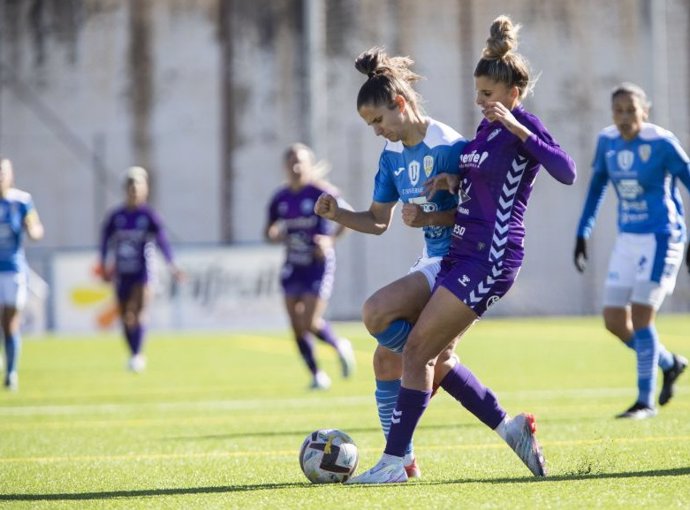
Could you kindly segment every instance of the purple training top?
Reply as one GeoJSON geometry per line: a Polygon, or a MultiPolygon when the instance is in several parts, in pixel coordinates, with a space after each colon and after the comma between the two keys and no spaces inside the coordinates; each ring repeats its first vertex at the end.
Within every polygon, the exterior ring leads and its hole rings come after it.
{"type": "Polygon", "coordinates": [[[268,208],[269,224],[281,219],[284,223],[286,232],[286,263],[298,266],[307,266],[313,264],[315,260],[316,243],[314,239],[316,235],[333,235],[334,224],[314,213],[314,207],[317,200],[324,191],[334,193],[332,189],[327,190],[312,184],[308,184],[297,191],[285,187],[278,190],[271,200],[268,208]]]}
{"type": "Polygon", "coordinates": [[[460,171],[461,185],[449,258],[475,259],[499,266],[519,267],[523,259],[525,229],[523,220],[529,198],[540,164],[557,180],[566,184],[573,184],[576,175],[575,164],[568,154],[563,151],[536,116],[528,112],[520,105],[512,111],[514,118],[533,133],[524,143],[498,121],[490,122],[485,119],[479,125],[475,138],[466,145],[460,159],[460,171]]]}
{"type": "Polygon", "coordinates": [[[143,205],[133,209],[129,209],[125,206],[119,207],[108,215],[102,229],[100,252],[101,262],[104,266],[110,250],[113,254],[115,265],[115,274],[118,279],[125,278],[129,280],[148,281],[149,273],[149,267],[154,248],[153,243],[157,244],[168,263],[172,262],[172,252],[160,218],[148,205],[143,205]]]}

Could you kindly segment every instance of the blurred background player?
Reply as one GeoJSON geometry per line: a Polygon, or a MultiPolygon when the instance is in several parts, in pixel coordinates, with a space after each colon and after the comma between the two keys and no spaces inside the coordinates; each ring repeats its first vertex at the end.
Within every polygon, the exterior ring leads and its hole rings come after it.
{"type": "Polygon", "coordinates": [[[5,368],[4,387],[15,392],[19,386],[18,371],[18,363],[21,346],[20,324],[22,311],[27,300],[28,284],[28,268],[23,247],[23,237],[24,231],[32,241],[41,239],[44,234],[44,229],[34,205],[30,194],[13,187],[14,181],[13,168],[10,160],[0,155],[0,304],[2,308],[1,320],[5,351],[5,368]]]}
{"type": "MultiPolygon", "coordinates": [[[[333,289],[336,264],[334,240],[345,232],[344,228],[317,216],[314,212],[314,205],[318,197],[326,191],[337,195],[336,189],[322,178],[328,166],[323,162],[317,163],[313,150],[304,144],[298,143],[289,146],[284,155],[284,165],[288,183],[276,191],[269,203],[265,237],[269,242],[285,244],[286,248],[285,261],[280,275],[286,309],[299,351],[312,376],[311,388],[318,390],[328,389],[332,383],[328,374],[319,368],[311,335],[315,336],[336,350],[341,364],[342,376],[346,378],[352,374],[355,367],[355,359],[351,344],[346,338],[337,338],[330,324],[323,317],[333,289]]],[[[349,207],[342,201],[343,207],[349,207]]]]}
{"type": "Polygon", "coordinates": [[[174,264],[172,251],[162,221],[156,213],[147,203],[149,189],[147,172],[143,167],[133,166],[127,170],[125,181],[126,202],[109,213],[104,221],[101,234],[99,272],[103,279],[114,283],[122,326],[130,353],[128,369],[136,373],[143,371],[146,366],[146,359],[143,353],[145,330],[144,316],[150,297],[149,283],[152,276],[153,243],[157,244],[165,259],[175,281],[181,281],[182,273],[174,264]]]}
{"type": "MultiPolygon", "coordinates": [[[[599,134],[592,167],[592,176],[578,228],[574,259],[577,270],[583,273],[587,256],[587,240],[592,232],[599,207],[605,195],[607,184],[610,180],[618,198],[618,236],[610,258],[603,299],[603,316],[606,328],[637,354],[638,396],[636,402],[617,418],[645,419],[656,415],[655,396],[657,363],[663,372],[663,384],[658,401],[663,407],[672,398],[675,381],[687,367],[688,359],[668,351],[660,341],[655,325],[655,316],[666,295],[672,293],[683,258],[683,250],[686,234],[682,201],[676,184],[679,179],[690,191],[690,162],[674,134],[647,121],[650,104],[643,89],[631,83],[622,83],[611,94],[613,123],[599,134]]],[[[690,269],[690,251],[687,260],[690,269]]]]}
{"type": "MultiPolygon", "coordinates": [[[[418,422],[429,403],[440,357],[457,337],[464,334],[480,316],[509,290],[518,274],[524,255],[524,215],[535,178],[541,164],[560,182],[570,185],[575,179],[575,164],[551,136],[538,118],[524,109],[520,102],[532,87],[528,62],[512,49],[517,46],[517,30],[508,17],[502,15],[492,23],[489,39],[475,70],[476,101],[484,117],[477,130],[475,138],[464,146],[460,160],[459,175],[446,173],[430,178],[427,184],[432,199],[438,189],[452,190],[459,195],[450,250],[442,261],[433,292],[410,333],[404,348],[402,382],[383,456],[374,467],[347,482],[370,484],[404,482],[408,479],[405,467],[405,453],[418,422]]],[[[467,407],[468,391],[474,395],[472,412],[506,441],[535,476],[546,476],[544,458],[535,436],[536,424],[532,415],[522,414],[511,419],[490,389],[480,383],[466,367],[456,363],[440,382],[441,387],[467,407]]]]}

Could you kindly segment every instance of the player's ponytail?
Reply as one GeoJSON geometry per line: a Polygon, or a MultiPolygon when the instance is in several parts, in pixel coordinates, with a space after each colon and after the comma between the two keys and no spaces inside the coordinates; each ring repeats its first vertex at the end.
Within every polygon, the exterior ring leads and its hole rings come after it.
{"type": "Polygon", "coordinates": [[[414,88],[413,83],[424,78],[409,69],[415,63],[410,57],[404,56],[389,57],[383,48],[375,46],[360,54],[355,60],[355,68],[361,73],[366,75],[367,79],[360,89],[357,99],[357,106],[358,110],[362,105],[385,105],[392,109],[395,105],[395,99],[398,95],[403,97],[417,114],[422,115],[422,110],[421,106],[422,98],[414,88]]]}
{"type": "Polygon", "coordinates": [[[518,33],[521,27],[520,25],[514,25],[508,16],[502,15],[495,19],[490,28],[490,35],[482,52],[482,56],[477,65],[474,72],[475,77],[485,76],[497,82],[505,83],[508,87],[518,86],[520,98],[524,98],[526,94],[532,90],[534,83],[530,77],[530,67],[527,59],[515,51],[518,46],[518,33]]]}

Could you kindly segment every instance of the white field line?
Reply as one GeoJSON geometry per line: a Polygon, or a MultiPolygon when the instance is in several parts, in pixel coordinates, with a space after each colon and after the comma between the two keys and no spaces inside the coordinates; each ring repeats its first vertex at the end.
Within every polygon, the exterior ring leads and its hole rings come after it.
{"type": "MultiPolygon", "coordinates": [[[[0,416],[47,416],[56,415],[117,414],[147,411],[163,412],[167,411],[230,410],[293,409],[321,407],[325,401],[332,407],[352,407],[370,404],[373,400],[372,396],[335,397],[326,396],[317,398],[310,397],[287,399],[251,399],[163,402],[147,402],[128,404],[80,404],[17,406],[0,406],[0,416]]],[[[634,390],[628,388],[590,388],[582,389],[512,391],[499,391],[500,399],[541,400],[584,399],[630,396],[634,390]]]]}
{"type": "MultiPolygon", "coordinates": [[[[63,456],[27,457],[10,457],[0,458],[0,464],[39,463],[50,463],[65,462],[69,463],[84,462],[105,462],[140,461],[182,459],[240,458],[261,457],[296,457],[294,450],[286,450],[217,452],[206,452],[192,453],[188,452],[174,453],[154,453],[115,455],[85,455],[63,456]]],[[[542,446],[572,446],[610,444],[665,442],[676,444],[690,440],[690,435],[680,435],[678,436],[658,436],[615,438],[580,439],[560,441],[541,441],[542,446]]],[[[449,444],[426,446],[415,450],[419,452],[442,450],[474,450],[503,449],[507,447],[504,442],[489,443],[449,444]]],[[[380,448],[359,448],[363,452],[373,452],[380,451],[380,448]]]]}

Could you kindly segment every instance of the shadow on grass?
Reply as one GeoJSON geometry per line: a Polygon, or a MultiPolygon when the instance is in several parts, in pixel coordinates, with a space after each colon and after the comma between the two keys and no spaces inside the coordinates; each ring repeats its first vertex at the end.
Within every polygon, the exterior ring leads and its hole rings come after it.
{"type": "MultiPolygon", "coordinates": [[[[303,437],[314,431],[312,430],[303,429],[289,431],[281,430],[254,432],[245,432],[192,436],[178,436],[165,438],[170,441],[209,440],[217,440],[239,438],[264,437],[297,436],[303,437]]],[[[485,426],[478,421],[477,423],[457,424],[433,424],[424,426],[424,430],[439,430],[465,428],[480,428],[485,426]]],[[[381,433],[380,425],[370,427],[347,427],[346,432],[352,436],[361,433],[381,433]]]]}
{"type": "MultiPolygon", "coordinates": [[[[233,439],[238,438],[294,436],[304,436],[313,430],[302,429],[289,431],[281,430],[262,431],[252,432],[242,432],[221,434],[180,436],[169,437],[163,439],[170,441],[213,440],[233,439]]],[[[419,429],[428,430],[476,429],[482,429],[486,427],[483,423],[476,421],[477,422],[457,423],[449,423],[427,424],[421,425],[419,429]]],[[[380,433],[382,429],[378,426],[370,427],[348,427],[344,429],[349,435],[354,436],[359,433],[380,433]]],[[[571,418],[538,420],[540,425],[563,422],[564,423],[573,423],[575,420],[571,418]]],[[[581,423],[585,421],[595,422],[602,421],[602,417],[578,417],[576,422],[581,423]]]]}
{"type": "MultiPolygon", "coordinates": [[[[236,485],[209,487],[130,490],[74,493],[28,494],[0,494],[0,501],[61,501],[104,500],[118,498],[129,498],[201,494],[217,494],[280,489],[321,487],[306,483],[287,483],[236,485]]],[[[595,479],[614,479],[679,476],[690,475],[690,467],[672,469],[629,472],[554,476],[543,478],[528,478],[524,477],[483,479],[462,479],[451,481],[423,481],[415,482],[410,486],[430,485],[445,485],[478,483],[486,484],[527,483],[541,483],[595,479]]],[[[352,486],[360,489],[375,488],[381,489],[382,485],[357,485],[352,486]]],[[[391,484],[398,488],[403,484],[391,484]]]]}

